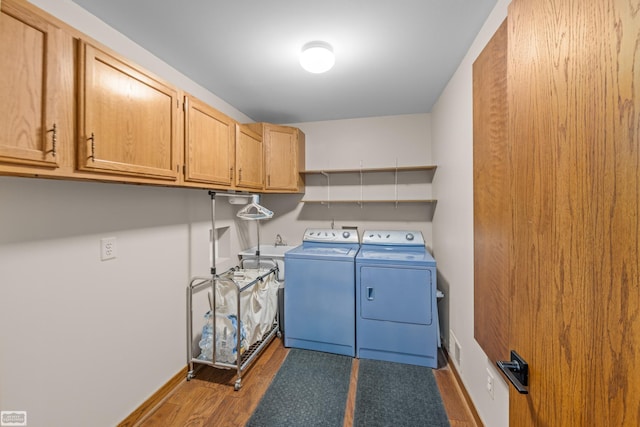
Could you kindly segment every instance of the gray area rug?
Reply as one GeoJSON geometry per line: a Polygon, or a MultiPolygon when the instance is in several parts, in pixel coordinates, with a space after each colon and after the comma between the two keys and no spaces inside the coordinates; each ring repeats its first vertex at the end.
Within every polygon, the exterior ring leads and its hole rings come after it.
{"type": "Polygon", "coordinates": [[[298,349],[291,349],[289,353],[247,424],[246,427],[305,427],[309,426],[328,427],[342,427],[343,423],[349,386],[352,361],[351,357],[298,349]]]}
{"type": "Polygon", "coordinates": [[[359,364],[355,412],[353,426],[358,427],[413,427],[450,426],[448,418],[431,368],[376,360],[360,359],[359,364]]]}

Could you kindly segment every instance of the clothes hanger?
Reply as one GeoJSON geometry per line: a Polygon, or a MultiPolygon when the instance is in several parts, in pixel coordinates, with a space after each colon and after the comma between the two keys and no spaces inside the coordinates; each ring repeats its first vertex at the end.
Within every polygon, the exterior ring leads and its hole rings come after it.
{"type": "Polygon", "coordinates": [[[237,213],[237,217],[247,220],[255,220],[268,219],[272,218],[274,213],[268,209],[264,207],[259,204],[259,195],[252,195],[252,201],[244,207],[237,213]]]}

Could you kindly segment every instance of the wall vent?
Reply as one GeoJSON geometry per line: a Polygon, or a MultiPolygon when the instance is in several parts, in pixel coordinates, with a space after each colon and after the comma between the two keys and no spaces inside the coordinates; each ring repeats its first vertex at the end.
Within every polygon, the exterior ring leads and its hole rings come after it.
{"type": "Polygon", "coordinates": [[[451,329],[450,332],[450,338],[452,345],[451,347],[452,359],[456,366],[459,368],[461,367],[461,347],[459,341],[451,329]]]}

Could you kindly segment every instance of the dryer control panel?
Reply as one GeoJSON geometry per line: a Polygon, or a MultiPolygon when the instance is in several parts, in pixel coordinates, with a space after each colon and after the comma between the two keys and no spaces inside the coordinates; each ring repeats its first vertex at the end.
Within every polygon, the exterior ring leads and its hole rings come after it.
{"type": "Polygon", "coordinates": [[[425,244],[423,236],[420,231],[402,230],[371,230],[363,232],[362,244],[375,245],[388,245],[392,246],[394,245],[403,246],[424,246],[425,244]]]}
{"type": "Polygon", "coordinates": [[[341,244],[346,243],[350,244],[354,243],[358,244],[359,242],[358,234],[356,230],[336,229],[322,229],[310,228],[305,231],[303,238],[303,242],[328,242],[341,244]]]}

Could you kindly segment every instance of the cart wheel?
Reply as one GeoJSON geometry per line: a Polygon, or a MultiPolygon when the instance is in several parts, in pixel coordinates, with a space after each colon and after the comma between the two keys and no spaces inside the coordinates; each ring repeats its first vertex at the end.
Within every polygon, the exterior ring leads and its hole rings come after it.
{"type": "Polygon", "coordinates": [[[241,379],[239,379],[235,382],[234,389],[235,391],[239,391],[241,387],[241,379]]]}
{"type": "Polygon", "coordinates": [[[189,381],[195,377],[195,376],[193,372],[194,371],[189,371],[187,374],[186,380],[189,381]]]}
{"type": "Polygon", "coordinates": [[[282,333],[279,329],[276,334],[276,335],[278,338],[282,338],[282,333]]]}

